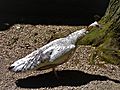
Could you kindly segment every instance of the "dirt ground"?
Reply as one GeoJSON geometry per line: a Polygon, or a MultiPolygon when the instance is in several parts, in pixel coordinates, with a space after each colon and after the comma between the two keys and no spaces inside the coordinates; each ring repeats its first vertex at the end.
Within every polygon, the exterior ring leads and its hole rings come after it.
{"type": "Polygon", "coordinates": [[[56,39],[57,38],[63,37],[74,31],[84,27],[76,26],[65,26],[45,25],[24,25],[16,24],[12,26],[8,30],[0,31],[0,90],[120,90],[120,67],[114,65],[108,64],[102,61],[100,61],[96,59],[96,64],[92,66],[89,62],[89,58],[91,54],[91,53],[94,49],[94,47],[80,45],[75,52],[69,59],[69,61],[61,65],[56,68],[59,78],[59,80],[55,78],[55,76],[51,70],[51,69],[40,71],[30,71],[22,73],[15,73],[8,71],[8,66],[9,68],[10,64],[19,59],[25,56],[38,48],[39,48],[52,40],[56,39]]]}

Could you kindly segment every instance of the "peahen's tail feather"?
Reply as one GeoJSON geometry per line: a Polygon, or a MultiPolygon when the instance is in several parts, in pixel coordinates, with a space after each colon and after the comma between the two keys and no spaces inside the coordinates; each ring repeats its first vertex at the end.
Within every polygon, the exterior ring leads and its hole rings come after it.
{"type": "Polygon", "coordinates": [[[9,68],[9,70],[16,72],[22,72],[23,71],[35,69],[38,65],[46,59],[49,57],[44,54],[43,55],[43,51],[39,49],[40,50],[37,50],[35,51],[23,58],[18,60],[12,64],[9,68]]]}

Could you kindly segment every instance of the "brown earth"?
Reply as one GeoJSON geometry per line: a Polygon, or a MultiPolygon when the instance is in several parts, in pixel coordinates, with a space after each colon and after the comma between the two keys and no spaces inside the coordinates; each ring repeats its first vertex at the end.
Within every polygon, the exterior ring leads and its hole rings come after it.
{"type": "Polygon", "coordinates": [[[69,60],[69,61],[61,65],[56,68],[60,79],[59,80],[55,78],[55,76],[51,70],[51,69],[40,71],[30,71],[22,73],[15,73],[8,71],[8,66],[9,68],[10,64],[19,59],[30,53],[36,49],[39,48],[44,45],[50,41],[55,39],[58,38],[63,37],[76,30],[82,28],[79,26],[65,26],[45,25],[23,25],[17,24],[10,27],[10,29],[4,31],[0,31],[0,90],[120,90],[120,67],[115,65],[107,64],[103,61],[99,61],[96,57],[95,65],[91,65],[89,62],[89,58],[91,54],[92,50],[93,52],[95,47],[79,45],[77,49],[74,54],[69,60]]]}

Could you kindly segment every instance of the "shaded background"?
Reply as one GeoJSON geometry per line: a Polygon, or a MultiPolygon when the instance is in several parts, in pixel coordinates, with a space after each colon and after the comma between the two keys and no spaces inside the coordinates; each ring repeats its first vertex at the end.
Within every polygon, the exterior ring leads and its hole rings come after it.
{"type": "Polygon", "coordinates": [[[103,16],[106,10],[107,6],[109,2],[109,0],[0,0],[0,23],[6,23],[4,22],[15,23],[21,23],[42,24],[52,24],[69,25],[73,25],[88,24],[94,21],[94,15],[98,15],[101,17],[103,16]]]}

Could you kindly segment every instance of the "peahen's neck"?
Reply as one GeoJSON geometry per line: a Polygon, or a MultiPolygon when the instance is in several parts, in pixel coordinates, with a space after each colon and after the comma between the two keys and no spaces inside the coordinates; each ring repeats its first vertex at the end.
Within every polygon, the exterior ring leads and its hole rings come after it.
{"type": "Polygon", "coordinates": [[[95,22],[91,24],[86,28],[79,30],[68,35],[66,38],[70,43],[75,44],[77,41],[79,39],[83,36],[90,30],[91,30],[91,28],[95,27],[99,27],[100,29],[101,25],[99,24],[98,23],[96,20],[95,22]]]}
{"type": "Polygon", "coordinates": [[[79,38],[85,35],[87,31],[85,27],[84,29],[79,30],[70,34],[66,37],[71,43],[75,44],[79,38]]]}

